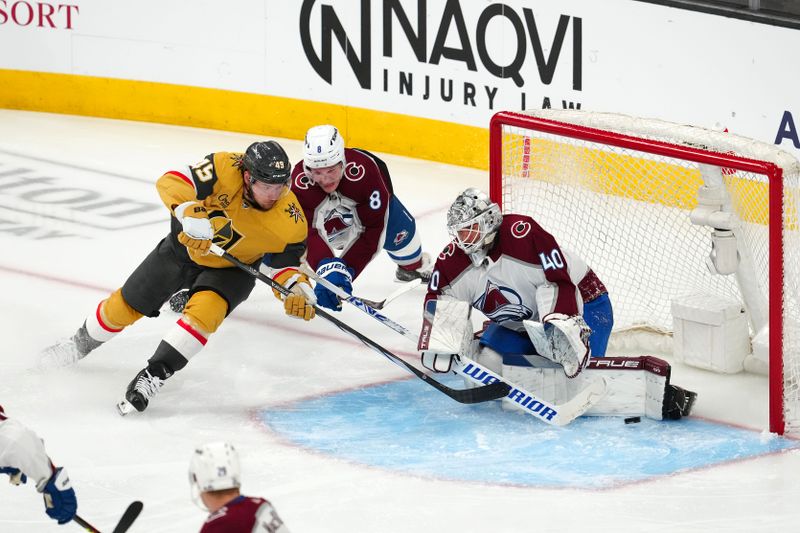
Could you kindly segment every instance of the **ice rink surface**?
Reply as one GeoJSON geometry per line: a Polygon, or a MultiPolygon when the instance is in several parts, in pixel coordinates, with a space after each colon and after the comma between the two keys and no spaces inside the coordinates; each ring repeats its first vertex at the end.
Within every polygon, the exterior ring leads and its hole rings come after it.
{"type": "MultiPolygon", "coordinates": [[[[501,411],[496,405],[462,406],[443,396],[318,318],[309,324],[287,318],[269,290],[260,284],[185,369],[170,379],[145,413],[119,417],[113,406],[177,316],[166,311],[157,319],[144,319],[70,369],[43,371],[34,368],[37,352],[57,339],[72,334],[103,297],[119,285],[169,229],[168,218],[152,183],[169,168],[196,162],[212,151],[243,151],[258,136],[129,122],[0,110],[0,307],[3,343],[0,352],[0,405],[43,437],[55,463],[67,466],[78,496],[80,516],[109,532],[130,500],[141,499],[146,507],[131,532],[198,531],[205,515],[190,502],[186,467],[194,445],[213,440],[231,440],[243,456],[243,493],[269,498],[292,532],[595,532],[798,531],[800,520],[800,453],[797,442],[767,435],[767,380],[753,375],[719,376],[675,364],[672,381],[700,393],[693,418],[680,422],[624,425],[620,419],[581,419],[564,429],[550,428],[529,417],[501,411]]],[[[468,186],[488,187],[485,172],[381,154],[390,168],[396,193],[417,218],[425,248],[435,254],[447,241],[443,213],[456,194],[468,186]]],[[[0,482],[0,533],[78,531],[78,525],[57,526],[44,515],[40,497],[31,486],[15,487],[0,482]]],[[[347,307],[339,317],[409,361],[416,361],[413,344],[347,307]]],[[[355,283],[356,294],[379,300],[395,289],[392,262],[382,253],[355,283]]],[[[420,326],[421,287],[388,305],[384,313],[415,331],[420,326]]],[[[292,161],[300,160],[300,141],[282,141],[292,161]]]]}

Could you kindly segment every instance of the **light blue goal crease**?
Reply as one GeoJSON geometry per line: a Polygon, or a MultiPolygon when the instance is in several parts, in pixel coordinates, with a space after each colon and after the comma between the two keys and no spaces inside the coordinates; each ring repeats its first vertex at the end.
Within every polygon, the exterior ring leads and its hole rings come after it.
{"type": "Polygon", "coordinates": [[[416,380],[389,383],[302,401],[261,411],[259,416],[271,429],[296,445],[365,465],[432,478],[521,486],[600,489],[793,448],[800,448],[800,442],[687,417],[679,421],[655,421],[642,417],[641,423],[625,424],[622,417],[583,417],[562,428],[549,426],[523,414],[502,410],[498,401],[469,406],[460,404],[416,380]]]}

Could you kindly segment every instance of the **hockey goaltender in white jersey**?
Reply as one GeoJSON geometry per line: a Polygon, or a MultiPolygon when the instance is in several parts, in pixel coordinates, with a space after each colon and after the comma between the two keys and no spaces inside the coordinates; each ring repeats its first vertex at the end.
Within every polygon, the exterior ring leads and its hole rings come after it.
{"type": "Polygon", "coordinates": [[[531,217],[513,214],[503,215],[498,205],[479,189],[470,188],[459,195],[448,211],[448,230],[453,239],[439,255],[429,284],[423,312],[423,324],[418,347],[422,353],[422,365],[437,372],[449,372],[454,357],[461,352],[511,382],[559,405],[570,399],[588,383],[600,376],[607,382],[606,394],[585,413],[591,415],[645,416],[655,419],[678,419],[689,414],[697,394],[670,384],[670,365],[657,357],[604,357],[614,320],[611,302],[604,284],[579,255],[564,248],[531,217]],[[481,311],[490,321],[474,341],[469,315],[471,308],[481,311]]]}

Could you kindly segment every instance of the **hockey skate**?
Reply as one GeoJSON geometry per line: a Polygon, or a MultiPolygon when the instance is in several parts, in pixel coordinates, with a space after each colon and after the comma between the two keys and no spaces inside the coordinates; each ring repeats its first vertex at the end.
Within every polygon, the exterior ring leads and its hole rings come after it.
{"type": "Polygon", "coordinates": [[[89,335],[84,321],[84,323],[73,336],[67,339],[61,339],[55,344],[44,349],[39,356],[39,366],[42,368],[57,368],[69,366],[76,363],[102,344],[102,342],[95,340],[89,335]]]}
{"type": "Polygon", "coordinates": [[[133,380],[128,385],[124,399],[117,403],[117,409],[120,415],[125,416],[134,410],[142,412],[148,407],[150,399],[154,397],[163,385],[165,381],[171,374],[163,363],[154,363],[139,372],[133,380]],[[150,372],[151,367],[155,372],[150,372]]]}
{"type": "Polygon", "coordinates": [[[396,279],[401,282],[409,282],[418,279],[427,284],[430,280],[433,268],[433,264],[428,253],[423,252],[421,259],[421,265],[417,268],[411,270],[398,266],[396,270],[396,279]]]}
{"type": "Polygon", "coordinates": [[[676,420],[689,415],[694,404],[697,396],[696,392],[689,391],[678,386],[667,384],[665,391],[662,412],[663,419],[676,420]]]}

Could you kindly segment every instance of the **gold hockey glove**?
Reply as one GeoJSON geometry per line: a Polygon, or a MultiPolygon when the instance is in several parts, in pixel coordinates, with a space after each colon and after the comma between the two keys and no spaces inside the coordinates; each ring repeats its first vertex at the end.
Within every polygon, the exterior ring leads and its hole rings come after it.
{"type": "Polygon", "coordinates": [[[287,315],[303,319],[307,321],[315,317],[315,309],[303,294],[289,294],[284,301],[284,307],[287,315]]]}

